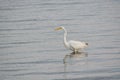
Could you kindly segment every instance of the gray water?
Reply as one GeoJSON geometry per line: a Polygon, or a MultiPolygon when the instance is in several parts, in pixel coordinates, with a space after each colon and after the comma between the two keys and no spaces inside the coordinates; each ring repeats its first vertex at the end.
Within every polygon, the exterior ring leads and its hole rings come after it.
{"type": "Polygon", "coordinates": [[[120,80],[120,22],[120,0],[0,0],[0,80],[120,80]],[[88,42],[89,46],[82,52],[78,54],[72,54],[72,51],[66,49],[63,44],[63,31],[54,31],[54,27],[63,26],[68,30],[68,40],[78,40],[88,42]]]}

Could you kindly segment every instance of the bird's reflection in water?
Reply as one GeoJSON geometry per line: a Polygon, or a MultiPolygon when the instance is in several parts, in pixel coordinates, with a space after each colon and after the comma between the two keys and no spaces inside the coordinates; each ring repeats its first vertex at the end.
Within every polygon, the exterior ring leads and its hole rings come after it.
{"type": "Polygon", "coordinates": [[[89,55],[85,52],[80,52],[76,53],[72,52],[72,53],[65,55],[64,60],[63,58],[63,62],[64,64],[68,63],[67,60],[70,59],[70,60],[73,59],[80,59],[88,56],[89,55]]]}
{"type": "MultiPolygon", "coordinates": [[[[75,63],[81,64],[84,63],[87,64],[87,59],[85,57],[87,57],[88,55],[86,52],[78,52],[78,53],[74,53],[74,52],[71,53],[64,56],[63,63],[64,63],[64,78],[67,79],[67,75],[68,73],[72,73],[73,72],[67,71],[67,67],[70,66],[69,64],[75,64],[75,63]],[[74,59],[78,59],[74,61],[74,59]],[[84,61],[83,59],[85,59],[84,61]],[[76,61],[76,62],[75,61],[76,61]]],[[[79,66],[79,67],[81,67],[79,66]]]]}

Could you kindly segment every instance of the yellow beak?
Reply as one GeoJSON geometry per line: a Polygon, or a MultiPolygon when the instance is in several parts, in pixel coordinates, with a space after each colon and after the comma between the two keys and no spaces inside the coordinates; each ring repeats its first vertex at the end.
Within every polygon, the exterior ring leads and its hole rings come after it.
{"type": "Polygon", "coordinates": [[[58,30],[62,30],[62,27],[58,27],[54,29],[57,31],[58,30]]]}

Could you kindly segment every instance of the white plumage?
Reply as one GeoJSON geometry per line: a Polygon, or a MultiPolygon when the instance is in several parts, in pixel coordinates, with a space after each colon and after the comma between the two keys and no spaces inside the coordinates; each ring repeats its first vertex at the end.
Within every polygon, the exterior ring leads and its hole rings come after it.
{"type": "Polygon", "coordinates": [[[63,27],[58,27],[54,30],[64,30],[64,46],[69,49],[75,52],[75,53],[80,52],[78,51],[88,46],[88,43],[83,42],[79,41],[75,41],[73,40],[67,41],[66,36],[67,38],[67,30],[63,27]]]}

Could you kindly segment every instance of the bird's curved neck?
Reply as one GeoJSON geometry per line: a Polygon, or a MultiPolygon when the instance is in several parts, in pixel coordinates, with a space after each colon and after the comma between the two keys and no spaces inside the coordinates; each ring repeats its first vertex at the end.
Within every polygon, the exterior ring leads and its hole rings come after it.
{"type": "Polygon", "coordinates": [[[67,31],[68,30],[64,29],[64,43],[66,47],[68,45],[67,38],[67,31]]]}

